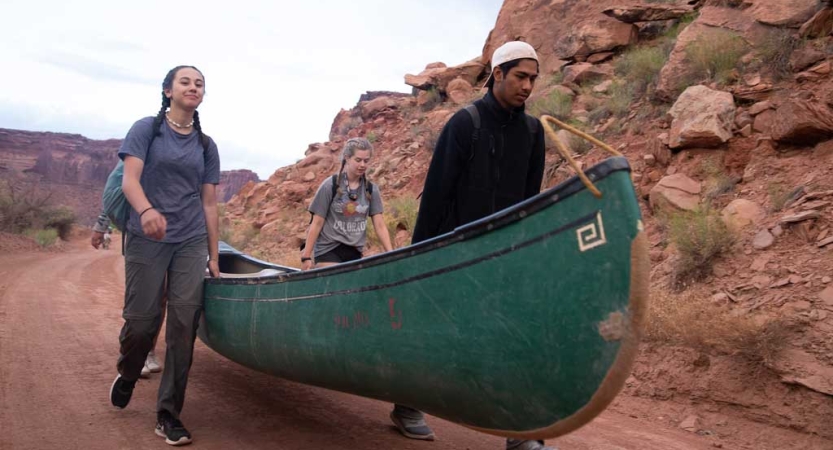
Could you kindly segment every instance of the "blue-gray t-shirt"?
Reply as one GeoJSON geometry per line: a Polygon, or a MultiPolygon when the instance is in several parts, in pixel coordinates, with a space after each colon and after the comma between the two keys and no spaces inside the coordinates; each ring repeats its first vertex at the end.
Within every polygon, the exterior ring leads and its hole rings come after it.
{"type": "MultiPolygon", "coordinates": [[[[173,131],[164,120],[160,126],[161,134],[153,139],[152,123],[155,117],[146,117],[136,122],[129,131],[118,152],[119,157],[123,159],[128,155],[136,157],[144,161],[144,166],[140,182],[146,196],[155,209],[165,217],[167,224],[166,236],[159,242],[178,243],[207,233],[206,223],[201,196],[202,184],[218,184],[220,176],[220,163],[217,145],[211,139],[207,151],[203,148],[196,130],[187,135],[182,135],[173,131]]],[[[129,232],[147,239],[142,230],[138,212],[131,208],[127,228],[129,232]]]]}

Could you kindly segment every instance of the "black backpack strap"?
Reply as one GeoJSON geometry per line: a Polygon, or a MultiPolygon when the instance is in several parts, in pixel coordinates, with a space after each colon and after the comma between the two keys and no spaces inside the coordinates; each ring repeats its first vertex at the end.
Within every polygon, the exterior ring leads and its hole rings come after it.
{"type": "Polygon", "coordinates": [[[536,135],[538,131],[538,127],[539,119],[529,114],[525,114],[526,123],[529,131],[530,136],[533,138],[533,143],[536,135]]]}
{"type": "Polygon", "coordinates": [[[332,174],[332,184],[331,188],[332,190],[330,203],[332,203],[333,202],[337,192],[338,188],[338,174],[334,174],[333,176],[332,174]]]}
{"type": "MultiPolygon", "coordinates": [[[[332,180],[332,192],[331,196],[330,205],[333,202],[337,192],[338,186],[338,174],[334,174],[331,178],[332,180]]],[[[311,224],[313,220],[314,215],[311,211],[310,214],[310,219],[309,223],[311,224]]]]}
{"type": "Polygon", "coordinates": [[[479,133],[481,126],[480,114],[475,104],[472,103],[466,106],[465,109],[471,117],[473,125],[471,153],[468,158],[469,162],[474,158],[474,154],[479,137],[479,133]]]}

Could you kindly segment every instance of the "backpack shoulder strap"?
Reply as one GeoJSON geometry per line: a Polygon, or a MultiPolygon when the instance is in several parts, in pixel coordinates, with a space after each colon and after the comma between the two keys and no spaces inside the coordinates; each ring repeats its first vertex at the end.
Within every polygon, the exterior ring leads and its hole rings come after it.
{"type": "Polygon", "coordinates": [[[465,109],[471,117],[473,125],[473,130],[471,139],[472,141],[471,152],[467,160],[471,161],[474,157],[474,153],[476,149],[477,142],[479,139],[479,132],[481,127],[481,123],[479,111],[474,103],[473,103],[466,106],[465,109]]]}
{"type": "Polygon", "coordinates": [[[525,113],[525,117],[527,126],[530,134],[533,138],[533,142],[538,130],[538,125],[539,119],[529,114],[525,113]]]}
{"type": "Polygon", "coordinates": [[[338,174],[334,174],[331,178],[331,199],[330,203],[332,203],[333,202],[337,192],[338,188],[338,174]]]}

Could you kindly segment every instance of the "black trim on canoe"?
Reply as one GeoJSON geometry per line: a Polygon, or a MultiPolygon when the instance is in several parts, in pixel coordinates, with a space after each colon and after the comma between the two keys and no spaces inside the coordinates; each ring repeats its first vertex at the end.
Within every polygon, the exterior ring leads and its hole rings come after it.
{"type": "Polygon", "coordinates": [[[469,260],[445,267],[385,284],[379,284],[350,289],[277,299],[247,298],[237,298],[215,297],[222,300],[248,302],[246,301],[285,302],[322,298],[334,296],[354,294],[390,288],[398,286],[469,267],[494,258],[504,256],[513,252],[545,240],[577,226],[591,221],[597,216],[598,212],[594,212],[557,229],[515,245],[469,260]]]}
{"type": "MultiPolygon", "coordinates": [[[[222,243],[220,251],[221,255],[230,255],[243,259],[264,269],[275,269],[283,272],[274,275],[243,278],[207,278],[206,283],[213,284],[232,285],[269,284],[323,277],[331,275],[360,269],[386,263],[390,261],[423,253],[486,233],[522,219],[586,189],[579,178],[575,176],[552,188],[513,206],[481,219],[459,227],[450,232],[416,244],[366,258],[313,270],[305,271],[278,265],[256,259],[222,243]]],[[[601,180],[618,171],[631,171],[626,157],[611,157],[584,172],[592,182],[601,180]]],[[[559,229],[550,233],[558,233],[559,229]]]]}

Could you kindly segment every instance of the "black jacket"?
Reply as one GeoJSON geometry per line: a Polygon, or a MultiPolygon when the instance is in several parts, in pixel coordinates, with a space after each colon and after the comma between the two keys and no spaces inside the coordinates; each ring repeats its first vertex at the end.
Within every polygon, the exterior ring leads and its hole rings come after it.
{"type": "Polygon", "coordinates": [[[472,148],[474,126],[471,115],[463,109],[454,114],[444,127],[437,142],[426,179],[412,241],[416,243],[450,231],[456,227],[474,221],[511,206],[539,193],[543,176],[545,157],[545,139],[542,125],[537,120],[532,134],[527,121],[535,119],[525,114],[523,107],[510,111],[502,108],[490,91],[486,96],[474,103],[479,112],[481,123],[476,149],[472,148]]]}

